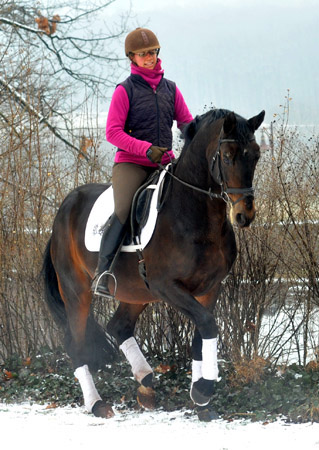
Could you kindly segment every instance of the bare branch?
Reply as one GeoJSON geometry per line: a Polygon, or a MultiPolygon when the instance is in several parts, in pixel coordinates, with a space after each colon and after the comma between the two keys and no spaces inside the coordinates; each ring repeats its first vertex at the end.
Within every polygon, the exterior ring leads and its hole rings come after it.
{"type": "Polygon", "coordinates": [[[0,1],[0,43],[4,50],[0,57],[2,65],[0,86],[2,86],[4,95],[2,99],[4,118],[8,109],[7,123],[15,125],[10,115],[10,99],[12,99],[31,115],[37,119],[40,124],[45,124],[51,132],[69,147],[82,155],[85,161],[89,160],[87,155],[81,154],[81,150],[73,144],[73,133],[70,139],[70,127],[66,126],[62,129],[61,123],[68,124],[72,113],[82,110],[84,102],[90,101],[94,104],[107,96],[108,89],[113,89],[117,81],[116,74],[124,58],[117,56],[116,46],[123,35],[127,32],[126,28],[130,13],[122,17],[119,25],[102,24],[101,19],[103,10],[116,1],[88,0],[81,9],[78,1],[55,1],[45,8],[41,4],[41,0],[35,4],[33,0],[8,1],[4,3],[0,1]],[[89,27],[89,20],[93,23],[100,23],[104,31],[98,35],[96,27],[89,27]],[[52,118],[59,116],[56,127],[52,125],[52,118]],[[30,83],[25,84],[26,77],[30,83]]]}
{"type": "Polygon", "coordinates": [[[2,23],[9,25],[14,28],[20,29],[31,33],[38,34],[43,34],[43,31],[30,27],[18,22],[8,19],[4,17],[0,16],[0,27],[2,23]]]}
{"type": "Polygon", "coordinates": [[[48,120],[40,113],[20,94],[8,83],[0,76],[0,85],[8,91],[14,97],[17,102],[21,105],[33,116],[37,118],[40,124],[45,124],[55,136],[63,142],[69,147],[77,151],[84,158],[88,161],[89,160],[88,156],[66,139],[62,136],[57,127],[52,126],[48,120]]]}

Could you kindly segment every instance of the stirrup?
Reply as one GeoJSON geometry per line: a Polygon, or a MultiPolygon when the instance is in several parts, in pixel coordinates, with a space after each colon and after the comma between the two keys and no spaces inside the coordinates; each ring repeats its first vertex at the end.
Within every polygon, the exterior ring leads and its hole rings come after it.
{"type": "Polygon", "coordinates": [[[117,289],[117,280],[114,274],[111,272],[107,270],[98,275],[98,277],[95,284],[93,294],[96,295],[109,299],[114,300],[115,298],[116,293],[117,289]],[[111,292],[106,293],[105,291],[99,291],[99,286],[101,279],[105,276],[109,276],[113,278],[115,286],[114,287],[114,294],[109,293],[111,292]]]}

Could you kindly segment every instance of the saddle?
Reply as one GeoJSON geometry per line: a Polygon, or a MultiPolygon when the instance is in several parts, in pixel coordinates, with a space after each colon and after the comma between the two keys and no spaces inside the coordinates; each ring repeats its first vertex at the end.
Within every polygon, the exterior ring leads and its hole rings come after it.
{"type": "MultiPolygon", "coordinates": [[[[140,239],[142,229],[144,228],[147,222],[149,217],[152,198],[156,187],[159,181],[161,171],[157,170],[147,178],[146,182],[138,189],[133,199],[130,215],[130,228],[128,233],[127,238],[129,242],[135,242],[140,239]]],[[[163,187],[164,183],[161,183],[157,198],[157,204],[156,208],[159,213],[161,207],[163,187]]]]}
{"type": "MultiPolygon", "coordinates": [[[[129,221],[129,229],[126,235],[121,251],[128,252],[132,252],[143,249],[151,239],[156,224],[157,216],[165,200],[165,194],[169,180],[166,176],[168,170],[158,170],[154,172],[138,190],[133,199],[129,221]]],[[[85,245],[88,251],[98,252],[100,248],[100,243],[103,232],[103,228],[105,224],[114,211],[113,190],[111,185],[97,199],[90,212],[86,226],[85,235],[85,245]]]]}

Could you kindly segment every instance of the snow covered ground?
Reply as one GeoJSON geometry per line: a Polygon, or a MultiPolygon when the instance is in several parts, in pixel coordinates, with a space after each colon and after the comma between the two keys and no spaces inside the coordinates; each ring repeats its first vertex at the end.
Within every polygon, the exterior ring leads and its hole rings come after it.
{"type": "Polygon", "coordinates": [[[268,424],[255,423],[245,420],[238,420],[231,422],[220,420],[209,423],[199,422],[194,415],[185,415],[185,411],[181,411],[169,413],[162,411],[150,412],[122,413],[115,408],[115,417],[108,420],[100,419],[87,414],[83,408],[73,408],[69,407],[49,409],[41,405],[31,405],[27,403],[16,405],[0,404],[0,448],[29,449],[35,450],[80,449],[102,448],[106,449],[149,450],[209,449],[216,450],[247,450],[258,449],[277,450],[287,449],[292,450],[299,449],[306,450],[319,449],[319,424],[288,425],[280,421],[268,424]]]}

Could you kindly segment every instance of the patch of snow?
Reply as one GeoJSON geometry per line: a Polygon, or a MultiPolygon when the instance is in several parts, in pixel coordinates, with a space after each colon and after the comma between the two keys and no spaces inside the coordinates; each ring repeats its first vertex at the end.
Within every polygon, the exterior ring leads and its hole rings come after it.
{"type": "Polygon", "coordinates": [[[86,413],[83,407],[72,408],[68,407],[49,409],[42,405],[31,405],[27,403],[11,405],[0,403],[0,440],[1,448],[23,448],[35,450],[81,449],[114,447],[118,449],[142,450],[146,449],[159,450],[206,448],[217,450],[250,450],[254,449],[263,450],[288,448],[292,450],[303,448],[308,450],[319,449],[319,424],[286,424],[282,421],[267,424],[253,423],[247,420],[236,420],[228,422],[221,419],[209,423],[199,422],[196,416],[186,411],[165,412],[159,410],[151,412],[127,412],[123,413],[114,407],[115,417],[107,420],[98,418],[86,413]]]}

